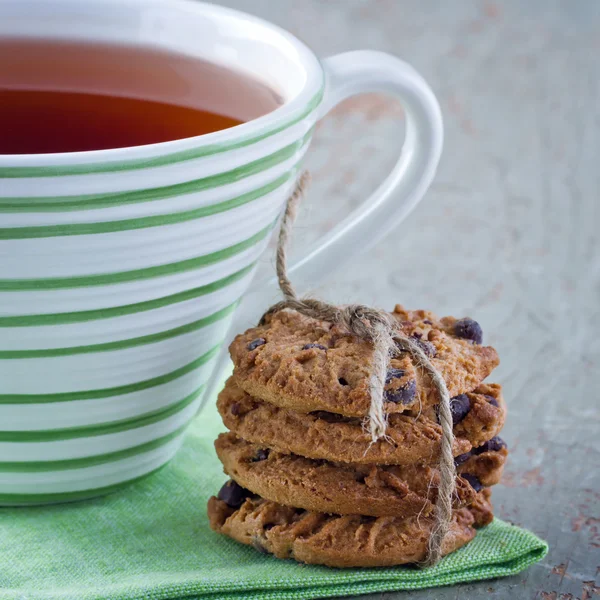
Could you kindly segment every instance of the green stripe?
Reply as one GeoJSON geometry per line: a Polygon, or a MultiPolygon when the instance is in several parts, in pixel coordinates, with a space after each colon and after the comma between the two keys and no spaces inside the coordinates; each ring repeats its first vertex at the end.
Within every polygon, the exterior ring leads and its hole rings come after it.
{"type": "Polygon", "coordinates": [[[145,474],[125,481],[120,483],[104,487],[72,492],[51,493],[41,494],[0,494],[0,505],[11,506],[20,506],[59,503],[71,502],[95,497],[104,495],[118,491],[132,484],[140,481],[156,473],[166,466],[167,462],[159,467],[152,470],[145,474]]]}
{"type": "Polygon", "coordinates": [[[252,263],[239,271],[222,279],[203,286],[164,297],[123,306],[85,311],[65,313],[0,317],[0,327],[45,326],[76,323],[123,316],[160,308],[200,297],[226,287],[235,282],[240,280],[254,269],[256,263],[252,263]]]}
{"type": "Polygon", "coordinates": [[[75,165],[38,166],[34,167],[0,167],[0,178],[52,177],[70,175],[82,175],[95,173],[114,172],[151,168],[171,165],[182,162],[242,148],[254,144],[278,133],[294,125],[304,119],[317,108],[323,97],[324,85],[309,102],[301,113],[293,119],[278,126],[267,130],[253,137],[225,142],[210,144],[157,157],[75,165]]]}
{"type": "Polygon", "coordinates": [[[220,350],[221,342],[206,353],[193,361],[169,373],[151,379],[120,386],[95,390],[87,390],[75,392],[66,392],[47,394],[0,394],[0,404],[29,404],[63,402],[86,400],[114,397],[148,389],[173,381],[195,370],[217,355],[220,350]]]}
{"type": "Polygon", "coordinates": [[[0,462],[0,473],[35,473],[59,471],[86,468],[117,461],[148,452],[161,447],[182,434],[189,424],[186,424],[169,434],[157,439],[139,446],[101,455],[77,459],[54,461],[26,462],[0,462]]]}
{"type": "Polygon", "coordinates": [[[35,473],[59,471],[86,468],[121,460],[154,450],[161,447],[174,439],[185,431],[189,424],[187,423],[171,433],[155,440],[138,446],[119,451],[96,456],[68,460],[52,461],[26,462],[0,462],[0,473],[35,473]]]}
{"type": "Polygon", "coordinates": [[[205,386],[203,385],[181,400],[165,409],[159,410],[146,415],[99,425],[92,425],[75,428],[27,431],[0,431],[0,442],[34,443],[57,442],[82,438],[95,437],[124,432],[158,423],[182,411],[197,399],[203,391],[205,386]]]}
{"type": "MultiPolygon", "coordinates": [[[[232,170],[203,178],[167,186],[123,192],[66,196],[16,197],[0,197],[0,213],[60,212],[96,209],[166,199],[207,190],[233,183],[277,165],[294,156],[307,142],[312,131],[307,136],[270,155],[232,170]]],[[[235,199],[197,209],[198,216],[205,216],[224,211],[244,203],[235,199]]]]}
{"type": "Polygon", "coordinates": [[[0,291],[32,291],[62,289],[67,289],[123,283],[156,278],[185,272],[221,262],[252,247],[265,238],[277,222],[275,220],[253,236],[236,244],[209,254],[177,262],[134,270],[112,273],[87,276],[78,276],[62,278],[36,279],[10,279],[0,280],[0,291]]]}
{"type": "Polygon", "coordinates": [[[126,349],[163,341],[177,336],[196,331],[216,322],[232,314],[240,301],[236,300],[233,304],[205,318],[165,331],[129,339],[92,345],[58,348],[23,350],[12,350],[0,351],[0,360],[25,359],[69,356],[126,349]]]}
{"type": "MultiPolygon", "coordinates": [[[[176,213],[143,217],[139,218],[104,222],[54,225],[42,226],[0,228],[0,240],[32,239],[81,235],[101,234],[135,230],[171,225],[207,217],[206,212],[214,208],[210,206],[176,213]]],[[[288,179],[295,174],[298,167],[294,166],[287,173],[288,179]]]]}

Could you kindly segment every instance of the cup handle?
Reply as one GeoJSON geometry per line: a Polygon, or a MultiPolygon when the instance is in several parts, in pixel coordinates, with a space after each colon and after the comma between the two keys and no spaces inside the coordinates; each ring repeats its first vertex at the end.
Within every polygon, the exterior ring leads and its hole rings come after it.
{"type": "MultiPolygon", "coordinates": [[[[389,94],[398,100],[404,109],[406,120],[405,139],[397,162],[389,175],[369,197],[346,218],[314,244],[305,255],[290,266],[288,272],[295,287],[301,291],[338,266],[358,251],[362,252],[396,227],[418,203],[432,182],[440,158],[443,142],[443,127],[440,107],[428,84],[410,65],[391,55],[375,51],[352,51],[327,58],[323,62],[326,78],[325,96],[320,111],[319,118],[323,117],[337,104],[353,95],[372,92],[389,94]]],[[[234,322],[233,331],[239,331],[254,325],[262,313],[278,299],[276,277],[254,284],[246,296],[234,322]]],[[[227,356],[224,351],[223,362],[227,356]]]]}
{"type": "MultiPolygon", "coordinates": [[[[432,182],[440,158],[443,142],[443,126],[440,108],[436,98],[427,83],[410,65],[391,55],[374,51],[352,51],[325,59],[323,63],[327,78],[325,98],[321,109],[320,118],[345,99],[358,94],[373,92],[389,94],[400,102],[406,116],[406,133],[400,156],[390,174],[369,197],[346,218],[320,240],[306,255],[290,267],[289,273],[292,280],[299,289],[314,282],[324,274],[333,272],[337,266],[357,252],[362,252],[396,227],[419,202],[432,182]]],[[[364,168],[370,168],[366,159],[364,168]]]]}
{"type": "MultiPolygon", "coordinates": [[[[391,55],[375,51],[352,51],[327,58],[323,62],[326,78],[325,97],[320,110],[319,118],[323,117],[335,106],[351,96],[363,93],[374,92],[389,94],[399,101],[406,115],[405,139],[397,162],[389,175],[369,197],[346,218],[314,244],[304,256],[293,263],[288,270],[291,279],[298,291],[311,285],[325,274],[333,272],[339,265],[357,252],[362,252],[396,227],[419,202],[432,182],[440,158],[443,142],[443,126],[440,108],[436,98],[427,83],[410,65],[391,55]]],[[[246,308],[261,306],[263,311],[276,300],[276,277],[252,286],[246,308]]]]}

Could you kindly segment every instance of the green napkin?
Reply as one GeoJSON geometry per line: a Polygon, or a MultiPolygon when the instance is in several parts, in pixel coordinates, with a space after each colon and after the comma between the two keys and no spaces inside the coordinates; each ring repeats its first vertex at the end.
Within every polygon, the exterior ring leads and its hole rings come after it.
{"type": "Polygon", "coordinates": [[[31,508],[0,509],[0,600],[142,600],[161,600],[187,598],[279,600],[306,599],[373,592],[424,588],[510,575],[519,572],[545,556],[548,545],[533,534],[496,519],[491,525],[479,531],[475,540],[431,569],[397,568],[339,570],[303,565],[266,556],[211,531],[205,514],[207,498],[218,490],[226,479],[213,450],[213,440],[222,427],[212,402],[192,424],[184,446],[173,462],[159,472],[121,492],[98,499],[73,504],[31,508]]]}

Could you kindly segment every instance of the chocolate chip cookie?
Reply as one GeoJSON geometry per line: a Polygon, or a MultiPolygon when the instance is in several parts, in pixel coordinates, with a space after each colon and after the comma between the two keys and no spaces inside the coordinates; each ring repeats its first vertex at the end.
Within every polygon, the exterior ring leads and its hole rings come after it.
{"type": "MultiPolygon", "coordinates": [[[[293,453],[309,458],[360,464],[387,464],[410,465],[418,462],[435,463],[439,461],[439,451],[442,433],[435,414],[435,410],[430,411],[430,417],[424,414],[394,413],[388,418],[387,438],[372,443],[371,437],[362,420],[356,417],[348,417],[326,412],[301,413],[252,398],[237,385],[235,378],[230,378],[219,396],[217,405],[225,425],[239,437],[251,442],[263,445],[284,453],[293,453]]],[[[465,416],[456,426],[454,445],[454,456],[465,455],[475,446],[479,446],[499,432],[504,422],[505,408],[500,386],[482,384],[474,392],[467,394],[471,413],[465,416]]]]}
{"type": "MultiPolygon", "coordinates": [[[[332,325],[284,309],[265,318],[265,323],[236,337],[230,348],[235,370],[218,399],[218,409],[229,432],[219,436],[214,446],[230,480],[208,503],[211,528],[262,552],[303,562],[338,567],[387,566],[424,561],[435,522],[435,509],[440,481],[439,463],[442,432],[439,422],[439,397],[428,375],[408,353],[400,353],[389,362],[384,389],[384,408],[388,424],[385,438],[373,443],[368,428],[373,346],[332,325]]],[[[408,311],[398,304],[392,314],[402,332],[418,345],[444,379],[449,392],[454,434],[453,446],[456,474],[450,530],[443,543],[444,555],[464,545],[475,536],[475,528],[493,521],[489,488],[499,481],[507,456],[506,444],[498,435],[504,423],[506,409],[500,385],[482,383],[499,362],[495,349],[483,345],[482,327],[471,318],[437,317],[429,311],[408,311]]]]}
{"type": "MultiPolygon", "coordinates": [[[[283,310],[267,317],[265,324],[251,329],[236,337],[230,347],[236,382],[245,391],[255,398],[301,412],[326,411],[350,417],[366,417],[370,406],[369,381],[371,375],[372,345],[356,338],[334,325],[305,317],[293,311],[283,310]]],[[[431,313],[423,311],[406,311],[398,305],[393,314],[404,332],[418,342],[443,377],[452,397],[475,390],[499,362],[496,351],[491,347],[481,345],[482,338],[480,325],[470,320],[458,320],[448,317],[439,320],[431,313]]],[[[428,378],[406,353],[391,360],[385,387],[385,411],[389,414],[406,412],[432,406],[438,401],[436,392],[428,378]]]]}
{"type": "MultiPolygon", "coordinates": [[[[311,459],[288,453],[284,454],[241,439],[230,432],[219,436],[215,443],[217,454],[227,474],[241,486],[265,498],[281,504],[299,507],[307,510],[340,514],[359,514],[371,516],[386,516],[407,517],[419,514],[426,516],[433,514],[439,482],[439,472],[437,467],[418,464],[402,466],[368,465],[350,464],[311,459]]],[[[504,464],[505,454],[498,452],[498,458],[488,461],[477,455],[468,456],[461,467],[469,477],[457,476],[453,505],[457,508],[470,505],[479,489],[496,482],[499,478],[504,464]],[[476,477],[475,485],[469,480],[470,476],[476,477]]]]}
{"type": "MultiPolygon", "coordinates": [[[[434,519],[420,515],[404,519],[392,516],[370,517],[351,515],[345,516],[308,511],[280,504],[260,498],[245,490],[236,492],[236,497],[231,502],[231,492],[219,493],[225,500],[212,496],[207,504],[211,528],[244,544],[251,545],[261,553],[270,553],[281,559],[291,558],[304,563],[327,565],[333,567],[379,567],[421,562],[426,558],[428,540],[434,519]]],[[[487,490],[477,495],[473,505],[474,509],[464,508],[454,509],[449,534],[444,540],[443,553],[447,554],[463,546],[475,536],[475,527],[485,524],[491,520],[491,508],[488,501],[490,495],[487,490]]]]}

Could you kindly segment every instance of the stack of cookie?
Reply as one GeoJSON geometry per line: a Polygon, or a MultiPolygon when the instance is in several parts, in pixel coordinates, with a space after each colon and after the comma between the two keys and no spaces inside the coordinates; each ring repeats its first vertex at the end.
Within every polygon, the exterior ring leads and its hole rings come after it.
{"type": "MultiPolygon", "coordinates": [[[[427,544],[433,525],[439,475],[438,466],[442,433],[437,418],[438,396],[427,376],[406,353],[391,360],[385,386],[385,409],[388,416],[387,438],[372,444],[366,420],[370,405],[369,386],[372,346],[333,326],[285,309],[268,317],[267,322],[236,337],[229,350],[236,369],[218,398],[218,409],[229,432],[220,435],[214,446],[230,480],[209,500],[208,511],[212,528],[262,552],[309,563],[339,567],[382,566],[419,562],[426,558],[427,544]]],[[[393,313],[405,334],[416,340],[443,377],[450,393],[455,435],[454,452],[457,474],[450,533],[445,539],[443,552],[450,553],[475,537],[475,528],[491,522],[490,487],[499,481],[507,454],[506,445],[498,436],[506,415],[500,385],[482,383],[500,361],[494,348],[483,346],[481,327],[472,319],[437,318],[428,311],[407,311],[398,305],[393,313]]]]}

